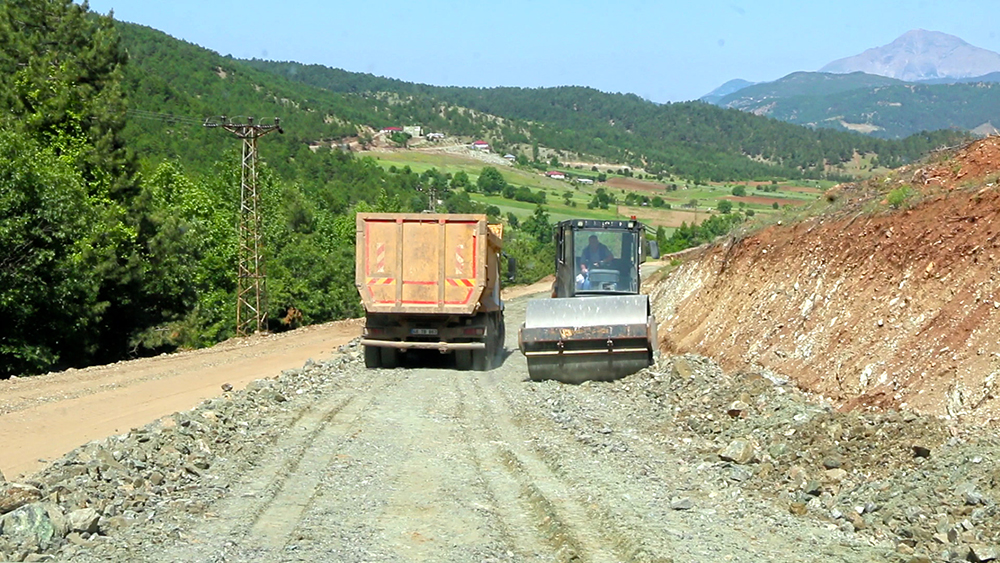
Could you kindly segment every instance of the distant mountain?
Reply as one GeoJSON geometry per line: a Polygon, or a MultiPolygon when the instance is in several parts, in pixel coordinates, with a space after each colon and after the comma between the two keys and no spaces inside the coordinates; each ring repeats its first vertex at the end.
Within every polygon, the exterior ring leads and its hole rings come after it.
{"type": "Polygon", "coordinates": [[[749,85],[733,92],[707,101],[721,106],[811,127],[848,130],[888,139],[897,139],[924,131],[947,129],[983,134],[993,131],[1000,105],[1000,54],[974,47],[960,39],[943,33],[915,30],[905,34],[891,44],[866,51],[861,55],[829,63],[819,72],[795,72],[775,81],[749,85]]]}
{"type": "Polygon", "coordinates": [[[743,89],[756,83],[740,79],[734,79],[727,82],[700,98],[700,101],[718,105],[719,100],[727,96],[743,89]]]}
{"type": "Polygon", "coordinates": [[[869,89],[886,86],[903,84],[903,82],[895,79],[858,72],[847,74],[839,74],[808,72],[795,72],[772,82],[760,83],[746,87],[719,99],[716,105],[749,111],[753,113],[769,113],[761,109],[775,100],[803,96],[825,96],[857,89],[869,89]]]}
{"type": "MultiPolygon", "coordinates": [[[[994,130],[992,124],[1000,113],[1000,84],[982,81],[966,84],[917,84],[892,81],[896,83],[846,90],[830,94],[797,95],[756,99],[751,96],[753,87],[736,94],[741,98],[729,101],[730,105],[744,111],[810,127],[848,130],[888,139],[898,139],[923,131],[947,129],[987,134],[994,130]]],[[[883,80],[893,80],[883,77],[877,77],[883,80]]]]}
{"type": "Polygon", "coordinates": [[[869,49],[858,55],[834,61],[821,68],[819,72],[834,73],[844,73],[861,72],[894,78],[906,81],[919,81],[932,79],[977,77],[1000,71],[1000,54],[973,46],[957,37],[939,32],[920,30],[913,30],[904,34],[888,45],[869,49]]]}

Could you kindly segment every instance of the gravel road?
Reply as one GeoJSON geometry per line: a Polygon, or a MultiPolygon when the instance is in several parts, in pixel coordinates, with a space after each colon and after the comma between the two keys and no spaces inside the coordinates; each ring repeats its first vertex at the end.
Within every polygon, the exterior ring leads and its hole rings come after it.
{"type": "MultiPolygon", "coordinates": [[[[516,330],[508,330],[508,354],[502,366],[484,373],[454,371],[447,366],[365,370],[354,347],[335,359],[261,381],[189,411],[105,443],[92,443],[56,464],[34,484],[48,491],[61,486],[64,503],[94,506],[101,515],[100,533],[75,534],[56,548],[60,560],[83,561],[656,561],[874,561],[893,553],[894,545],[844,531],[835,524],[797,516],[765,497],[742,489],[731,474],[742,466],[720,460],[714,443],[673,423],[675,416],[642,382],[654,381],[657,369],[677,371],[666,362],[622,381],[575,386],[527,381],[525,360],[516,350],[516,330]],[[69,486],[68,467],[96,467],[99,479],[80,477],[69,486]],[[142,478],[118,477],[115,466],[138,473],[142,478]]],[[[508,302],[507,326],[520,325],[527,299],[508,302]]],[[[10,550],[16,560],[28,553],[10,550]]]]}

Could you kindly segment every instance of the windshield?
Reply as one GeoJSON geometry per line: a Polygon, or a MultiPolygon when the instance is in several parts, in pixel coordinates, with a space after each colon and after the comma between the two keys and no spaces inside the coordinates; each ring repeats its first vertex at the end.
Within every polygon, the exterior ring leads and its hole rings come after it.
{"type": "Polygon", "coordinates": [[[597,231],[589,230],[574,231],[573,246],[575,253],[574,261],[576,276],[576,287],[577,293],[593,292],[638,293],[638,277],[635,263],[636,235],[630,232],[602,230],[597,231]]]}

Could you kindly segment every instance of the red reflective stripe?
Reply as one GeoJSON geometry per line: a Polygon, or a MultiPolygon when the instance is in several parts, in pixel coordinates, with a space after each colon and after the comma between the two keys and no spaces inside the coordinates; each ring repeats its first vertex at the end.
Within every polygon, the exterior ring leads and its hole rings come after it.
{"type": "Polygon", "coordinates": [[[371,276],[371,241],[369,231],[369,223],[365,220],[364,227],[366,250],[366,276],[371,276]]]}

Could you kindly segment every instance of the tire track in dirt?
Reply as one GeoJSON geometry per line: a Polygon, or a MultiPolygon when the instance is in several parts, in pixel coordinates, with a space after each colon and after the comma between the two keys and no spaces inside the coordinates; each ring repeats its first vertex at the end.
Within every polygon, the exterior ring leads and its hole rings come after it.
{"type": "Polygon", "coordinates": [[[560,561],[582,561],[603,562],[632,561],[636,550],[617,530],[617,525],[590,499],[580,493],[590,488],[590,483],[576,482],[554,472],[534,448],[505,412],[510,407],[493,385],[484,385],[479,376],[470,383],[472,393],[480,398],[480,419],[489,425],[489,435],[486,440],[479,440],[480,444],[491,443],[496,463],[505,469],[520,486],[522,499],[526,500],[539,528],[558,552],[560,561]]]}
{"type": "Polygon", "coordinates": [[[479,553],[493,552],[507,548],[487,492],[478,478],[475,466],[461,440],[461,426],[466,415],[457,383],[467,373],[438,369],[403,370],[404,382],[389,396],[383,397],[383,415],[364,430],[373,447],[389,452],[389,466],[379,466],[386,478],[382,512],[376,516],[377,526],[381,533],[381,548],[405,561],[437,561],[462,560],[479,553]]]}
{"type": "Polygon", "coordinates": [[[346,436],[382,387],[389,385],[384,380],[365,390],[352,390],[345,393],[334,393],[299,414],[271,449],[272,455],[266,458],[230,490],[236,491],[214,507],[213,517],[197,530],[195,541],[149,560],[178,561],[229,561],[232,549],[238,545],[241,552],[256,552],[260,554],[283,547],[315,493],[323,470],[328,466],[336,452],[335,444],[346,436]]]}
{"type": "MultiPolygon", "coordinates": [[[[497,516],[502,534],[515,553],[526,560],[536,560],[544,553],[554,553],[557,561],[569,560],[571,555],[581,551],[577,541],[566,533],[564,524],[556,517],[551,506],[535,488],[531,487],[517,459],[504,448],[492,428],[492,420],[485,416],[481,406],[473,412],[464,412],[464,432],[463,439],[489,495],[491,505],[497,516]]],[[[477,396],[467,382],[459,387],[463,403],[477,396]]]]}
{"type": "MultiPolygon", "coordinates": [[[[359,419],[372,402],[377,390],[369,390],[347,399],[343,405],[323,418],[303,444],[308,446],[302,454],[292,461],[294,466],[282,481],[281,488],[254,523],[249,533],[270,548],[280,548],[284,546],[290,534],[294,530],[307,506],[312,502],[325,470],[337,455],[336,444],[355,429],[359,419]]],[[[302,421],[304,427],[310,426],[313,421],[302,421]]]]}
{"type": "MultiPolygon", "coordinates": [[[[770,509],[760,502],[747,500],[738,488],[727,486],[729,471],[725,463],[685,459],[659,435],[665,428],[652,420],[631,420],[601,407],[614,403],[613,396],[578,405],[587,418],[562,426],[536,409],[526,410],[511,386],[496,390],[503,396],[501,410],[510,413],[511,423],[538,438],[531,443],[538,457],[558,479],[581,484],[573,490],[581,499],[585,494],[594,518],[606,523],[621,553],[636,561],[693,560],[761,561],[768,560],[807,562],[820,559],[846,561],[879,560],[884,553],[860,542],[818,541],[815,526],[785,514],[787,525],[781,534],[760,525],[753,509],[764,512],[770,509]],[[693,498],[693,510],[671,510],[671,498],[693,498]],[[730,504],[755,507],[732,513],[725,508],[730,504]],[[705,519],[714,523],[706,527],[705,519]]],[[[559,386],[559,400],[571,403],[580,395],[579,388],[559,386]]],[[[702,444],[700,450],[716,451],[712,444],[702,444]]],[[[597,399],[598,389],[586,396],[597,399]]],[[[627,380],[607,385],[627,385],[627,380]]]]}

